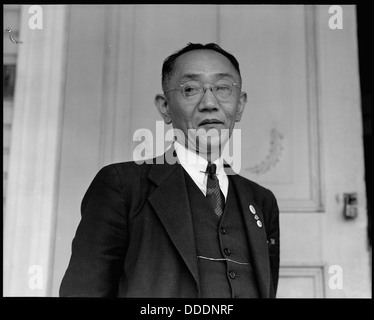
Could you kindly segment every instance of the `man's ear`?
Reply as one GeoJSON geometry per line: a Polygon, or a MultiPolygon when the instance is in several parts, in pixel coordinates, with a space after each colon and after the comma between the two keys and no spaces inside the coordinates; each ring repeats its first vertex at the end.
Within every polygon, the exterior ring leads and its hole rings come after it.
{"type": "Polygon", "coordinates": [[[237,109],[235,121],[238,122],[240,121],[244,110],[244,108],[247,102],[247,96],[246,92],[241,92],[240,95],[238,104],[238,108],[237,109]]]}
{"type": "Polygon", "coordinates": [[[169,125],[172,121],[170,115],[169,108],[169,104],[167,98],[162,94],[157,94],[155,97],[154,102],[156,107],[160,114],[163,118],[165,123],[169,125]]]}

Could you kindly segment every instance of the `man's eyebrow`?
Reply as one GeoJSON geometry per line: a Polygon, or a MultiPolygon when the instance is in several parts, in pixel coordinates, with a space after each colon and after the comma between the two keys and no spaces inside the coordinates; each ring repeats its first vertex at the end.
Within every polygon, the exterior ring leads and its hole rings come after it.
{"type": "Polygon", "coordinates": [[[230,73],[218,73],[217,76],[220,77],[227,77],[234,78],[234,76],[230,73]]]}
{"type": "MultiPolygon", "coordinates": [[[[202,74],[192,73],[187,73],[189,74],[185,74],[180,78],[181,82],[183,80],[197,80],[201,79],[202,74]]],[[[217,78],[219,78],[228,77],[232,79],[234,79],[234,76],[230,73],[218,73],[213,75],[217,78]]]]}

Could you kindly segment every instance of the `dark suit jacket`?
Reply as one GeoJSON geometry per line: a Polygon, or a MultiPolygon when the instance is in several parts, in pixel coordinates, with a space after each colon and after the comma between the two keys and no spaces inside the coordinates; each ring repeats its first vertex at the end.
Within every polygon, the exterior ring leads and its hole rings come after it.
{"type": "MultiPolygon", "coordinates": [[[[182,166],[178,163],[171,165],[167,163],[161,164],[138,164],[131,162],[112,164],[101,169],[92,182],[83,199],[81,209],[82,217],[72,244],[72,254],[69,265],[60,287],[60,296],[105,297],[175,297],[188,298],[199,297],[199,278],[195,244],[189,203],[182,166]]],[[[278,280],[279,264],[279,211],[274,195],[268,190],[238,175],[233,175],[231,181],[240,197],[240,202],[248,234],[248,248],[251,252],[260,293],[263,298],[275,298],[278,280]],[[259,227],[249,209],[251,203],[264,226],[259,227]]],[[[173,150],[169,149],[162,158],[173,150]]]]}

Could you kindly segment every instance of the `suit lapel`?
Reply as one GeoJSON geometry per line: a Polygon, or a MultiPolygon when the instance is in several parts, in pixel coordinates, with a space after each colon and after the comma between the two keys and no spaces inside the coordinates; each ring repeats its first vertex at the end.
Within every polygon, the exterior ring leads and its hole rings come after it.
{"type": "Polygon", "coordinates": [[[238,176],[231,175],[230,183],[232,181],[236,192],[239,196],[240,202],[239,204],[242,212],[247,229],[250,250],[253,258],[253,262],[261,295],[263,298],[269,297],[270,283],[270,268],[267,244],[267,239],[263,215],[257,204],[254,201],[249,191],[245,192],[248,188],[238,176]],[[258,226],[257,221],[254,217],[254,215],[249,208],[251,204],[254,208],[262,224],[261,228],[258,226]]]}
{"type": "MultiPolygon", "coordinates": [[[[174,245],[180,254],[194,278],[198,289],[198,267],[197,263],[195,242],[192,221],[190,206],[184,176],[183,168],[178,163],[172,164],[167,164],[164,157],[164,163],[156,162],[157,164],[153,164],[148,176],[158,187],[149,198],[150,203],[159,217],[174,245]]],[[[172,159],[173,147],[165,153],[166,159],[172,159]]]]}

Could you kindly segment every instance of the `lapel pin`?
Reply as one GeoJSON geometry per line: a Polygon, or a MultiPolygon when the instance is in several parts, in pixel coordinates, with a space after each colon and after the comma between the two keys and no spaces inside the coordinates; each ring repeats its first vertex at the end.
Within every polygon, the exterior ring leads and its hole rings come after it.
{"type": "Polygon", "coordinates": [[[262,222],[259,220],[257,220],[257,223],[258,227],[262,227],[262,222]]]}
{"type": "Polygon", "coordinates": [[[253,205],[249,205],[249,207],[250,211],[254,214],[256,213],[256,211],[253,205]]]}
{"type": "Polygon", "coordinates": [[[257,220],[259,220],[259,219],[258,215],[256,215],[253,217],[257,220]]]}

